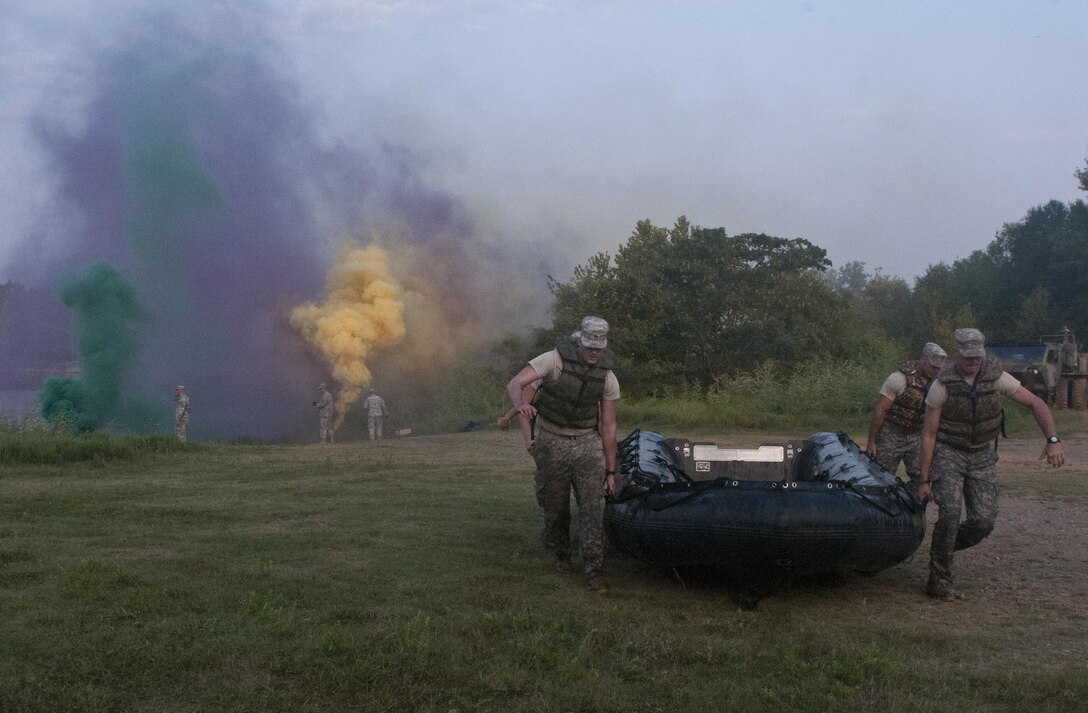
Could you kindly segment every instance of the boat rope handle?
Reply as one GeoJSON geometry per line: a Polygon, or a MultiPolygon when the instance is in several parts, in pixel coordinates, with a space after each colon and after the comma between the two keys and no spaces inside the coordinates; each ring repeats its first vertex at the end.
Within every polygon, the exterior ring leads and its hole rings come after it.
{"type": "Polygon", "coordinates": [[[889,517],[896,518],[903,510],[901,507],[898,512],[893,512],[889,509],[884,507],[869,496],[864,492],[855,487],[856,479],[841,481],[847,489],[859,496],[863,500],[889,517]]]}

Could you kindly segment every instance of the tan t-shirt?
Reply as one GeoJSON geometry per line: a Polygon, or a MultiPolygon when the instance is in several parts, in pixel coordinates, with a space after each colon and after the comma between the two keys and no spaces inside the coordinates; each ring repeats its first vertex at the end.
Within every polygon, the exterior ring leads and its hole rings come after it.
{"type": "MultiPolygon", "coordinates": [[[[947,399],[947,389],[943,383],[935,379],[930,387],[926,401],[927,407],[942,408],[947,399]]],[[[1003,372],[994,385],[999,395],[1011,396],[1020,388],[1021,382],[1007,372],[1003,372]]],[[[973,384],[976,378],[964,379],[969,384],[973,384]]]]}
{"type": "MultiPolygon", "coordinates": [[[[529,361],[529,365],[543,381],[557,381],[562,372],[562,358],[556,349],[541,355],[529,361]]],[[[559,435],[581,435],[591,432],[595,429],[581,429],[563,428],[548,421],[542,417],[538,417],[538,426],[543,430],[559,435]]],[[[620,399],[620,387],[617,379],[612,371],[608,370],[605,375],[604,388],[602,400],[614,401],[620,399]]]]}
{"type": "Polygon", "coordinates": [[[905,391],[907,384],[907,379],[905,374],[901,371],[897,370],[888,376],[881,388],[879,394],[893,401],[905,391]]]}

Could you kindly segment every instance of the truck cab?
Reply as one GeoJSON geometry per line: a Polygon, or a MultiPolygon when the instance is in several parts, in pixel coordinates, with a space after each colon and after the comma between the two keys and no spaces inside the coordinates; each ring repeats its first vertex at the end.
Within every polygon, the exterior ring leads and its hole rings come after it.
{"type": "Polygon", "coordinates": [[[1063,374],[1077,372],[1077,346],[1072,333],[1067,330],[1059,335],[1044,335],[1038,344],[1028,345],[987,345],[987,354],[1000,358],[1006,371],[1015,377],[1030,391],[1049,403],[1053,404],[1055,394],[1063,374]]]}

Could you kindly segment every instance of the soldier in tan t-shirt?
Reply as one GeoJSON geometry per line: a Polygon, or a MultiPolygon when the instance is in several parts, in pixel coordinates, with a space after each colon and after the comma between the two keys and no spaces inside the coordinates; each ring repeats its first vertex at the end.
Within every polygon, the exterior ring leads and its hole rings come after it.
{"type": "Polygon", "coordinates": [[[924,414],[926,393],[937,373],[944,364],[947,354],[938,344],[930,342],[925,344],[917,361],[906,361],[886,379],[881,389],[871,420],[869,434],[865,452],[883,468],[895,474],[901,461],[904,465],[912,490],[916,492],[919,475],[919,444],[924,414]]]}
{"type": "Polygon", "coordinates": [[[604,319],[588,316],[583,319],[579,339],[562,338],[555,349],[533,359],[507,385],[508,396],[520,415],[536,420],[536,438],[532,444],[532,453],[544,476],[545,543],[555,552],[555,570],[563,575],[571,570],[570,498],[572,490],[579,505],[578,532],[586,584],[592,592],[605,593],[608,587],[602,576],[604,495],[614,493],[617,462],[616,447],[616,405],[620,397],[619,383],[611,369],[611,354],[606,351],[608,326],[604,319]],[[538,379],[540,386],[533,404],[524,402],[524,389],[538,379]]]}
{"type": "Polygon", "coordinates": [[[928,596],[944,601],[953,601],[961,596],[954,586],[952,570],[953,552],[979,544],[992,530],[997,516],[997,483],[995,442],[1001,430],[1002,416],[1000,396],[1004,395],[1031,409],[1046,442],[1040,458],[1056,468],[1064,464],[1064,452],[1050,411],[1046,404],[1003,370],[1000,360],[986,356],[983,334],[978,329],[966,328],[955,331],[956,350],[954,362],[942,368],[927,397],[920,450],[919,496],[924,502],[932,497],[939,510],[932,537],[928,596]],[[965,518],[961,524],[961,512],[965,509],[965,518]]]}

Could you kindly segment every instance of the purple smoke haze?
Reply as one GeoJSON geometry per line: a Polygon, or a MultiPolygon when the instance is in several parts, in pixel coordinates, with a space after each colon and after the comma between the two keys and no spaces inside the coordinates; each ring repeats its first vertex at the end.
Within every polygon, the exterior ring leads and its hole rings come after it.
{"type": "MultiPolygon", "coordinates": [[[[406,148],[382,146],[369,152],[343,145],[327,146],[318,141],[314,116],[281,70],[275,51],[261,35],[219,16],[212,31],[193,31],[177,16],[162,15],[138,20],[111,50],[93,54],[88,63],[89,98],[77,129],[42,112],[34,131],[52,159],[66,234],[26,243],[13,265],[20,282],[52,289],[67,274],[102,260],[114,265],[134,287],[144,316],[136,362],[127,369],[126,398],[160,405],[164,422],[175,385],[186,384],[194,403],[190,433],[197,438],[297,434],[317,423],[309,404],[318,382],[327,379],[326,369],[285,322],[289,309],[305,301],[320,299],[334,241],[330,227],[366,236],[367,226],[396,225],[394,241],[411,242],[412,253],[428,257],[409,267],[410,278],[461,323],[475,321],[483,332],[511,316],[480,304],[508,259],[505,251],[478,244],[472,218],[456,199],[422,182],[416,157],[406,148]]],[[[55,306],[50,314],[20,315],[20,324],[57,320],[55,306]]],[[[14,339],[5,346],[10,357],[24,359],[14,339]]],[[[38,353],[54,353],[58,346],[38,345],[38,353]]],[[[152,423],[148,430],[169,430],[166,423],[152,423]]],[[[506,299],[502,308],[512,310],[519,300],[506,299]]]]}

